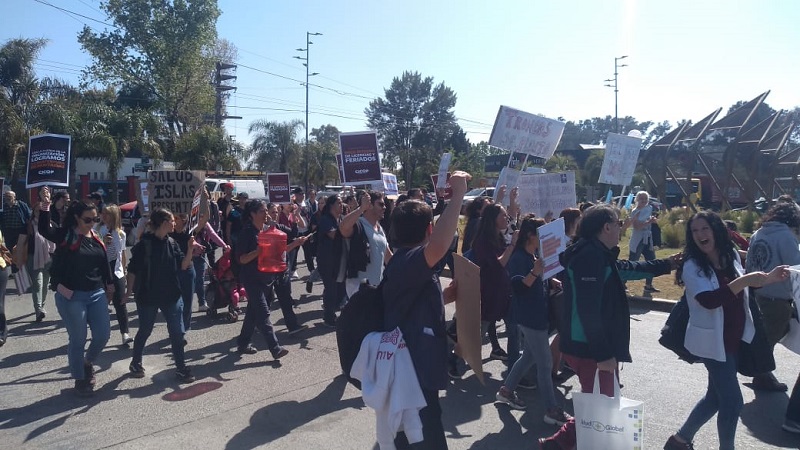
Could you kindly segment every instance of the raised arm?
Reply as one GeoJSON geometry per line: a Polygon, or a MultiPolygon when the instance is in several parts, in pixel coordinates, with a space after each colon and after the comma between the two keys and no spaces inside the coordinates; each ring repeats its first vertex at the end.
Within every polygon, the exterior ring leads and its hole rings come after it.
{"type": "Polygon", "coordinates": [[[446,206],[444,211],[436,223],[429,241],[424,250],[425,257],[429,267],[433,267],[442,259],[449,249],[453,239],[453,235],[456,233],[460,211],[460,207],[463,201],[463,197],[467,189],[467,182],[471,177],[468,173],[461,171],[457,171],[451,175],[450,182],[453,193],[450,203],[446,206]]]}

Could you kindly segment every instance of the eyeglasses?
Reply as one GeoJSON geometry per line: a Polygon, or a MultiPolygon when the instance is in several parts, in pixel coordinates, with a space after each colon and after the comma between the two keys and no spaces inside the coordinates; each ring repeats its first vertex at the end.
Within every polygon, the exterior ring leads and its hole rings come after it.
{"type": "Polygon", "coordinates": [[[98,223],[102,220],[101,219],[98,215],[94,217],[81,217],[81,221],[85,224],[98,223]]]}

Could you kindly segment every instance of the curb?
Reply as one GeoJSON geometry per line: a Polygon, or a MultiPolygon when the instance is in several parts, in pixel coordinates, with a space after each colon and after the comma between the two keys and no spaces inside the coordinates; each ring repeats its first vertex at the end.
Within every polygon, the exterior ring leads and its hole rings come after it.
{"type": "Polygon", "coordinates": [[[629,295],[628,298],[629,304],[633,307],[648,310],[654,310],[669,313],[677,302],[676,300],[665,299],[652,297],[638,296],[629,295]]]}

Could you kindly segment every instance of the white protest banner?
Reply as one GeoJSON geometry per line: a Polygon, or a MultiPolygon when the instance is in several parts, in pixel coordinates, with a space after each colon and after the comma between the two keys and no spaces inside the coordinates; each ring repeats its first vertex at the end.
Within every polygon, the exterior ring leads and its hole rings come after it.
{"type": "Polygon", "coordinates": [[[382,173],[384,188],[384,195],[398,195],[399,193],[397,179],[396,175],[389,173],[382,173]]]}
{"type": "Polygon", "coordinates": [[[26,188],[36,187],[49,185],[54,186],[69,187],[69,178],[71,143],[70,135],[42,134],[29,137],[29,149],[27,161],[26,182],[26,188]]]}
{"type": "Polygon", "coordinates": [[[138,179],[139,188],[137,191],[137,200],[141,206],[141,214],[144,216],[148,216],[150,212],[149,199],[148,183],[146,180],[138,179]]]}
{"type": "MultiPolygon", "coordinates": [[[[449,181],[451,174],[450,172],[446,172],[446,175],[444,189],[442,197],[446,200],[450,199],[452,195],[452,189],[449,181]]],[[[438,174],[431,175],[432,184],[435,186],[437,191],[440,191],[439,184],[439,179],[440,179],[438,174]]],[[[439,192],[436,193],[438,199],[439,192]]]]}
{"type": "Polygon", "coordinates": [[[559,256],[566,248],[564,218],[560,218],[537,228],[537,233],[540,242],[539,249],[541,257],[543,258],[544,268],[542,279],[548,279],[565,269],[560,265],[559,256]]]}
{"type": "Polygon", "coordinates": [[[147,175],[147,195],[150,209],[167,208],[174,214],[191,214],[192,206],[197,191],[204,183],[205,175],[203,171],[167,170],[149,171],[147,175]]]}
{"type": "Polygon", "coordinates": [[[533,213],[538,217],[544,218],[549,214],[556,217],[564,208],[574,208],[576,204],[575,173],[570,171],[563,173],[531,174],[522,174],[517,185],[518,189],[518,200],[522,213],[533,213]]]}
{"type": "Polygon", "coordinates": [[[607,138],[605,154],[598,183],[626,186],[631,183],[641,147],[642,139],[637,137],[627,136],[613,133],[609,133],[607,138]]]}
{"type": "Polygon", "coordinates": [[[521,175],[521,171],[508,167],[504,167],[500,172],[493,196],[493,199],[496,203],[500,189],[504,185],[507,187],[505,196],[503,199],[503,204],[507,207],[510,203],[510,191],[518,185],[518,181],[521,175]]]}
{"type": "Polygon", "coordinates": [[[435,185],[436,190],[440,189],[444,189],[446,187],[446,183],[448,171],[452,156],[450,152],[446,152],[442,154],[442,156],[438,171],[438,180],[435,185]]]}
{"type": "Polygon", "coordinates": [[[562,136],[565,126],[563,122],[550,119],[501,105],[489,141],[489,145],[509,151],[524,153],[546,159],[552,157],[562,136]]]}

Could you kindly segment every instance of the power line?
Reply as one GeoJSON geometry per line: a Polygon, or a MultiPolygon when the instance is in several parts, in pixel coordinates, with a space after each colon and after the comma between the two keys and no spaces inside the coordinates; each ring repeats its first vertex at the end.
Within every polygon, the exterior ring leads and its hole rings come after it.
{"type": "Polygon", "coordinates": [[[66,13],[72,15],[78,16],[107,26],[117,28],[113,25],[100,20],[95,19],[91,17],[57,6],[42,0],[32,0],[38,3],[48,6],[66,13]]]}

